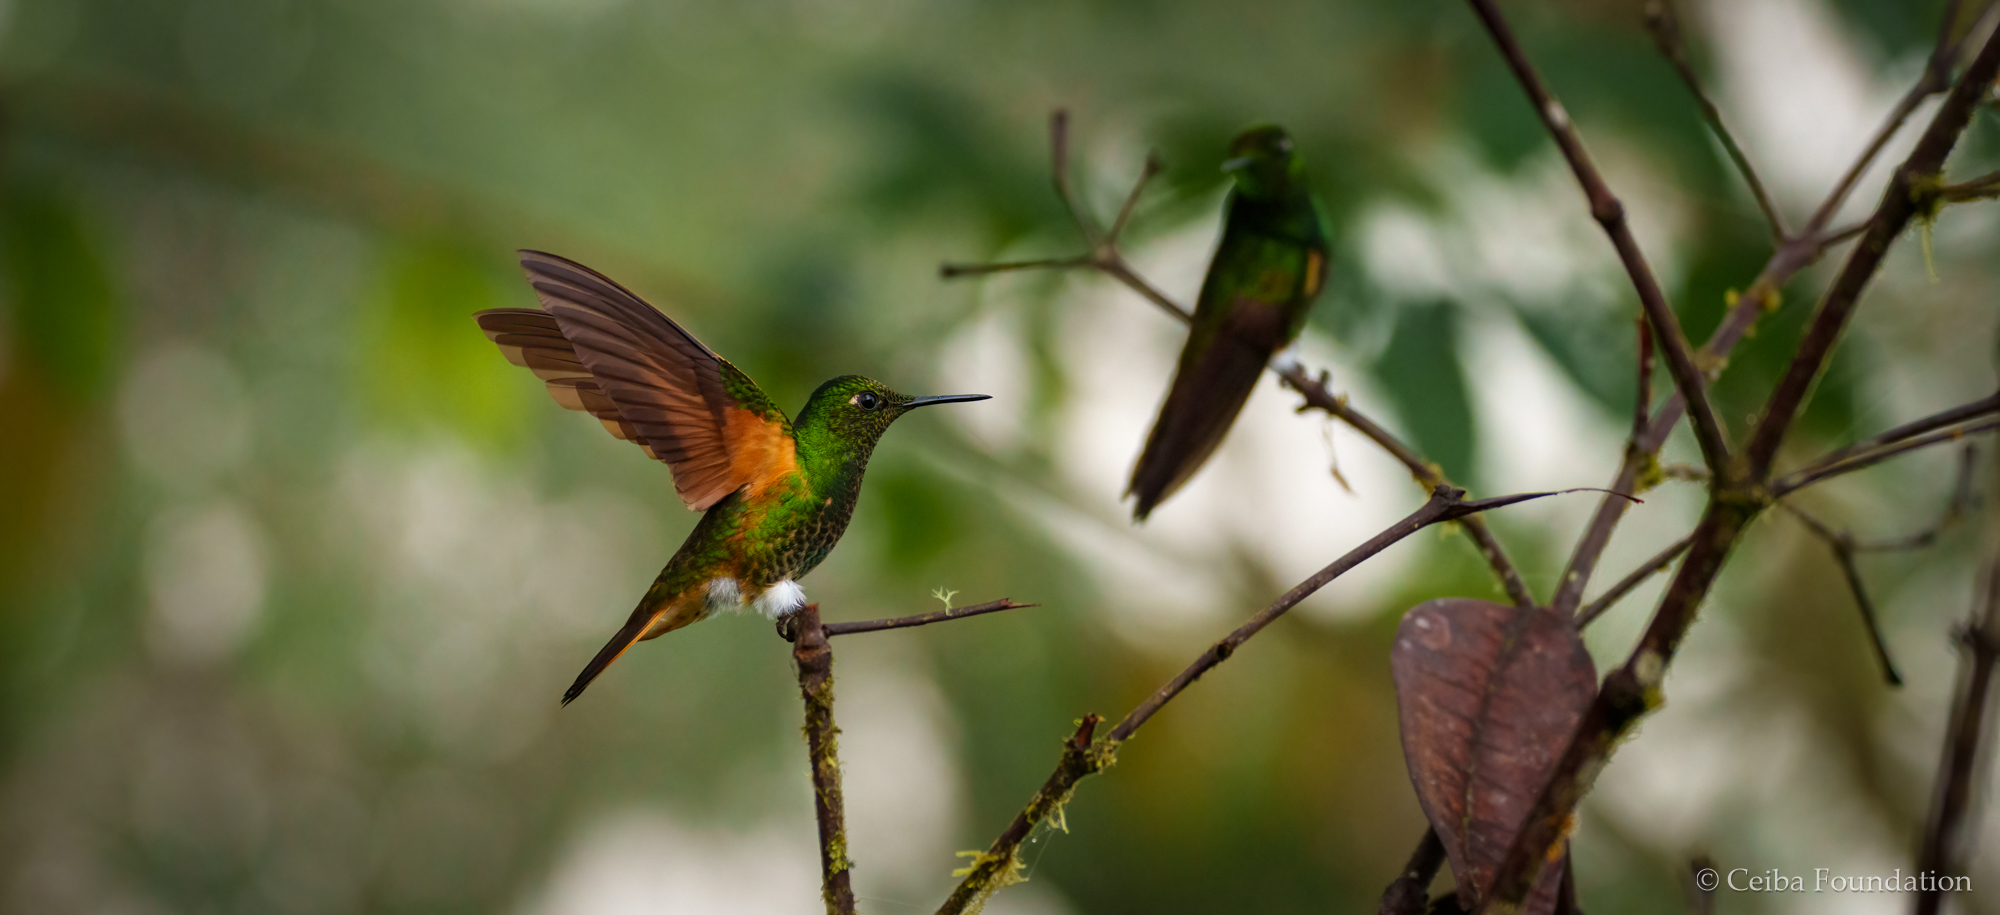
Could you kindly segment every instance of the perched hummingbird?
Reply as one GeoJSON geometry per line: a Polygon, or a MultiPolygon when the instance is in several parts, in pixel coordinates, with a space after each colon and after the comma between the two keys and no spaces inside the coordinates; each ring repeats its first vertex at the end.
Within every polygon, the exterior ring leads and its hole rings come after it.
{"type": "Polygon", "coordinates": [[[566,706],[631,645],[704,619],[718,610],[753,606],[774,618],[792,612],[806,602],[797,581],[819,564],[837,543],[851,519],[869,458],[880,437],[895,419],[920,405],[985,400],[987,395],[906,396],[868,378],[848,374],[826,382],[813,393],[795,421],[788,420],[751,379],[640,297],[590,268],[551,254],[523,250],[520,261],[543,309],[492,309],[474,314],[479,326],[513,363],[536,372],[560,406],[594,415],[612,435],[635,444],[671,468],[677,492],[688,507],[705,513],[620,629],[584,668],[562,699],[566,706]]]}
{"type": "Polygon", "coordinates": [[[1304,165],[1286,132],[1274,125],[1246,130],[1234,140],[1222,169],[1233,176],[1234,186],[1225,204],[1223,233],[1201,289],[1189,333],[1170,389],[1131,475],[1127,496],[1137,496],[1134,518],[1143,521],[1156,506],[1180,488],[1216,450],[1270,359],[1298,338],[1312,304],[1324,285],[1330,236],[1325,215],[1310,191],[1304,165]]]}

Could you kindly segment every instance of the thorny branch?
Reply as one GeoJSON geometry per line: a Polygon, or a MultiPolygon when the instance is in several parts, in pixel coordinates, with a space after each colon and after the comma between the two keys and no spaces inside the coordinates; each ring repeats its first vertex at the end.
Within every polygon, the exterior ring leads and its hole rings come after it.
{"type": "MultiPolygon", "coordinates": [[[[1512,911],[1532,886],[1548,850],[1560,841],[1576,806],[1624,735],[1659,702],[1659,686],[1682,640],[1727,557],[1745,529],[1772,497],[1763,485],[1781,443],[1891,243],[1919,212],[1919,191],[1928,179],[1931,184],[2000,70],[2000,32],[1988,39],[1947,97],[1907,160],[1899,167],[1863,235],[1822,300],[1783,379],[1775,389],[1742,456],[1743,464],[1713,482],[1709,503],[1688,552],[1645,633],[1625,663],[1607,676],[1495,878],[1491,895],[1480,903],[1482,911],[1512,911]]],[[[1526,84],[1539,85],[1488,0],[1473,0],[1526,84]]]]}
{"type": "MultiPolygon", "coordinates": [[[[1111,231],[1101,236],[1092,228],[1092,222],[1075,198],[1068,177],[1068,112],[1059,109],[1051,117],[1051,143],[1056,192],[1091,249],[1087,253],[1066,257],[982,264],[943,264],[939,273],[946,279],[1034,269],[1090,268],[1113,278],[1185,325],[1192,322],[1192,313],[1144,279],[1125,259],[1118,244],[1144,188],[1162,167],[1156,157],[1149,155],[1141,174],[1127,198],[1111,231]]],[[[1305,398],[1305,406],[1334,416],[1387,451],[1410,471],[1414,480],[1427,491],[1452,484],[1439,467],[1327,388],[1330,376],[1322,371],[1317,377],[1296,363],[1269,368],[1305,398]]],[[[1511,601],[1518,606],[1532,606],[1536,603],[1519,573],[1482,519],[1470,515],[1460,524],[1494,572],[1511,601]]]]}
{"type": "Polygon", "coordinates": [[[1312,593],[1393,544],[1433,524],[1467,518],[1487,510],[1560,493],[1527,493],[1466,502],[1464,490],[1439,484],[1424,505],[1297,585],[1201,654],[1194,662],[1126,715],[1105,737],[1093,739],[1096,716],[1087,717],[1075,737],[1066,742],[1056,771],[1006,829],[965,873],[964,879],[939,911],[939,915],[955,915],[974,910],[994,891],[1017,880],[1017,850],[1037,822],[1059,814],[1079,781],[1114,764],[1118,747],[1194,681],[1232,656],[1242,645],[1312,593]]]}
{"type": "MultiPolygon", "coordinates": [[[[1782,287],[1829,249],[1859,236],[1867,226],[1866,222],[1829,231],[1826,226],[1858,181],[1923,100],[1947,87],[1949,66],[1965,37],[1956,31],[1958,0],[1954,0],[1941,25],[1932,56],[1922,79],[1898,104],[1804,229],[1779,244],[1754,281],[1735,300],[1726,316],[1697,355],[1697,361],[1706,367],[1711,380],[1726,366],[1729,353],[1752,330],[1761,315],[1778,307],[1782,287]]],[[[1585,588],[1627,507],[1624,501],[1608,497],[1601,502],[1577,544],[1551,603],[1559,612],[1573,612],[1581,602],[1585,588]]],[[[1658,452],[1684,412],[1684,401],[1676,390],[1656,413],[1637,451],[1629,450],[1610,488],[1616,493],[1637,493],[1647,488],[1658,452]]]]}
{"type": "Polygon", "coordinates": [[[794,620],[794,654],[805,711],[804,731],[807,739],[822,866],[822,894],[828,915],[854,915],[856,908],[851,884],[852,860],[848,857],[837,735],[833,712],[832,653],[816,604],[808,604],[786,618],[794,620]]]}

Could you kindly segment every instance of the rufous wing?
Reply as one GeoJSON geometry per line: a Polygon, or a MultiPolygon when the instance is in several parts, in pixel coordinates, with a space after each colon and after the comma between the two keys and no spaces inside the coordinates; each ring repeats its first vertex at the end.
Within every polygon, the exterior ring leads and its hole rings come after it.
{"type": "Polygon", "coordinates": [[[535,371],[561,406],[593,415],[615,436],[635,443],[672,468],[677,492],[691,509],[704,510],[745,485],[758,489],[796,471],[795,446],[789,422],[749,378],[643,299],[596,271],[556,255],[524,250],[520,261],[543,309],[496,309],[477,313],[478,324],[511,361],[535,371]]]}

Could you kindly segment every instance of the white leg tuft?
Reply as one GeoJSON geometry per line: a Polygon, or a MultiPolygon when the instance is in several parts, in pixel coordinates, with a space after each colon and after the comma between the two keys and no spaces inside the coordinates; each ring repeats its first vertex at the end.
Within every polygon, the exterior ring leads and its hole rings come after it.
{"type": "Polygon", "coordinates": [[[724,610],[736,611],[741,609],[743,604],[740,586],[734,578],[726,577],[718,577],[709,581],[706,588],[705,596],[709,614],[724,610]]]}
{"type": "Polygon", "coordinates": [[[774,619],[790,614],[804,605],[806,601],[805,595],[801,587],[789,578],[774,584],[764,591],[754,602],[754,607],[768,617],[774,619]]]}

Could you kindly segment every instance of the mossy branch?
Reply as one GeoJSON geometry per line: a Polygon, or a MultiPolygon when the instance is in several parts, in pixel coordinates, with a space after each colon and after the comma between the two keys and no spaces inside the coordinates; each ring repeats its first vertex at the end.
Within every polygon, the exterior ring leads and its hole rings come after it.
{"type": "Polygon", "coordinates": [[[822,893],[828,915],[854,915],[857,909],[851,885],[852,861],[847,852],[840,765],[838,757],[838,729],[835,724],[831,647],[816,604],[808,604],[790,616],[794,658],[805,709],[803,730],[807,741],[823,872],[822,893]]]}

